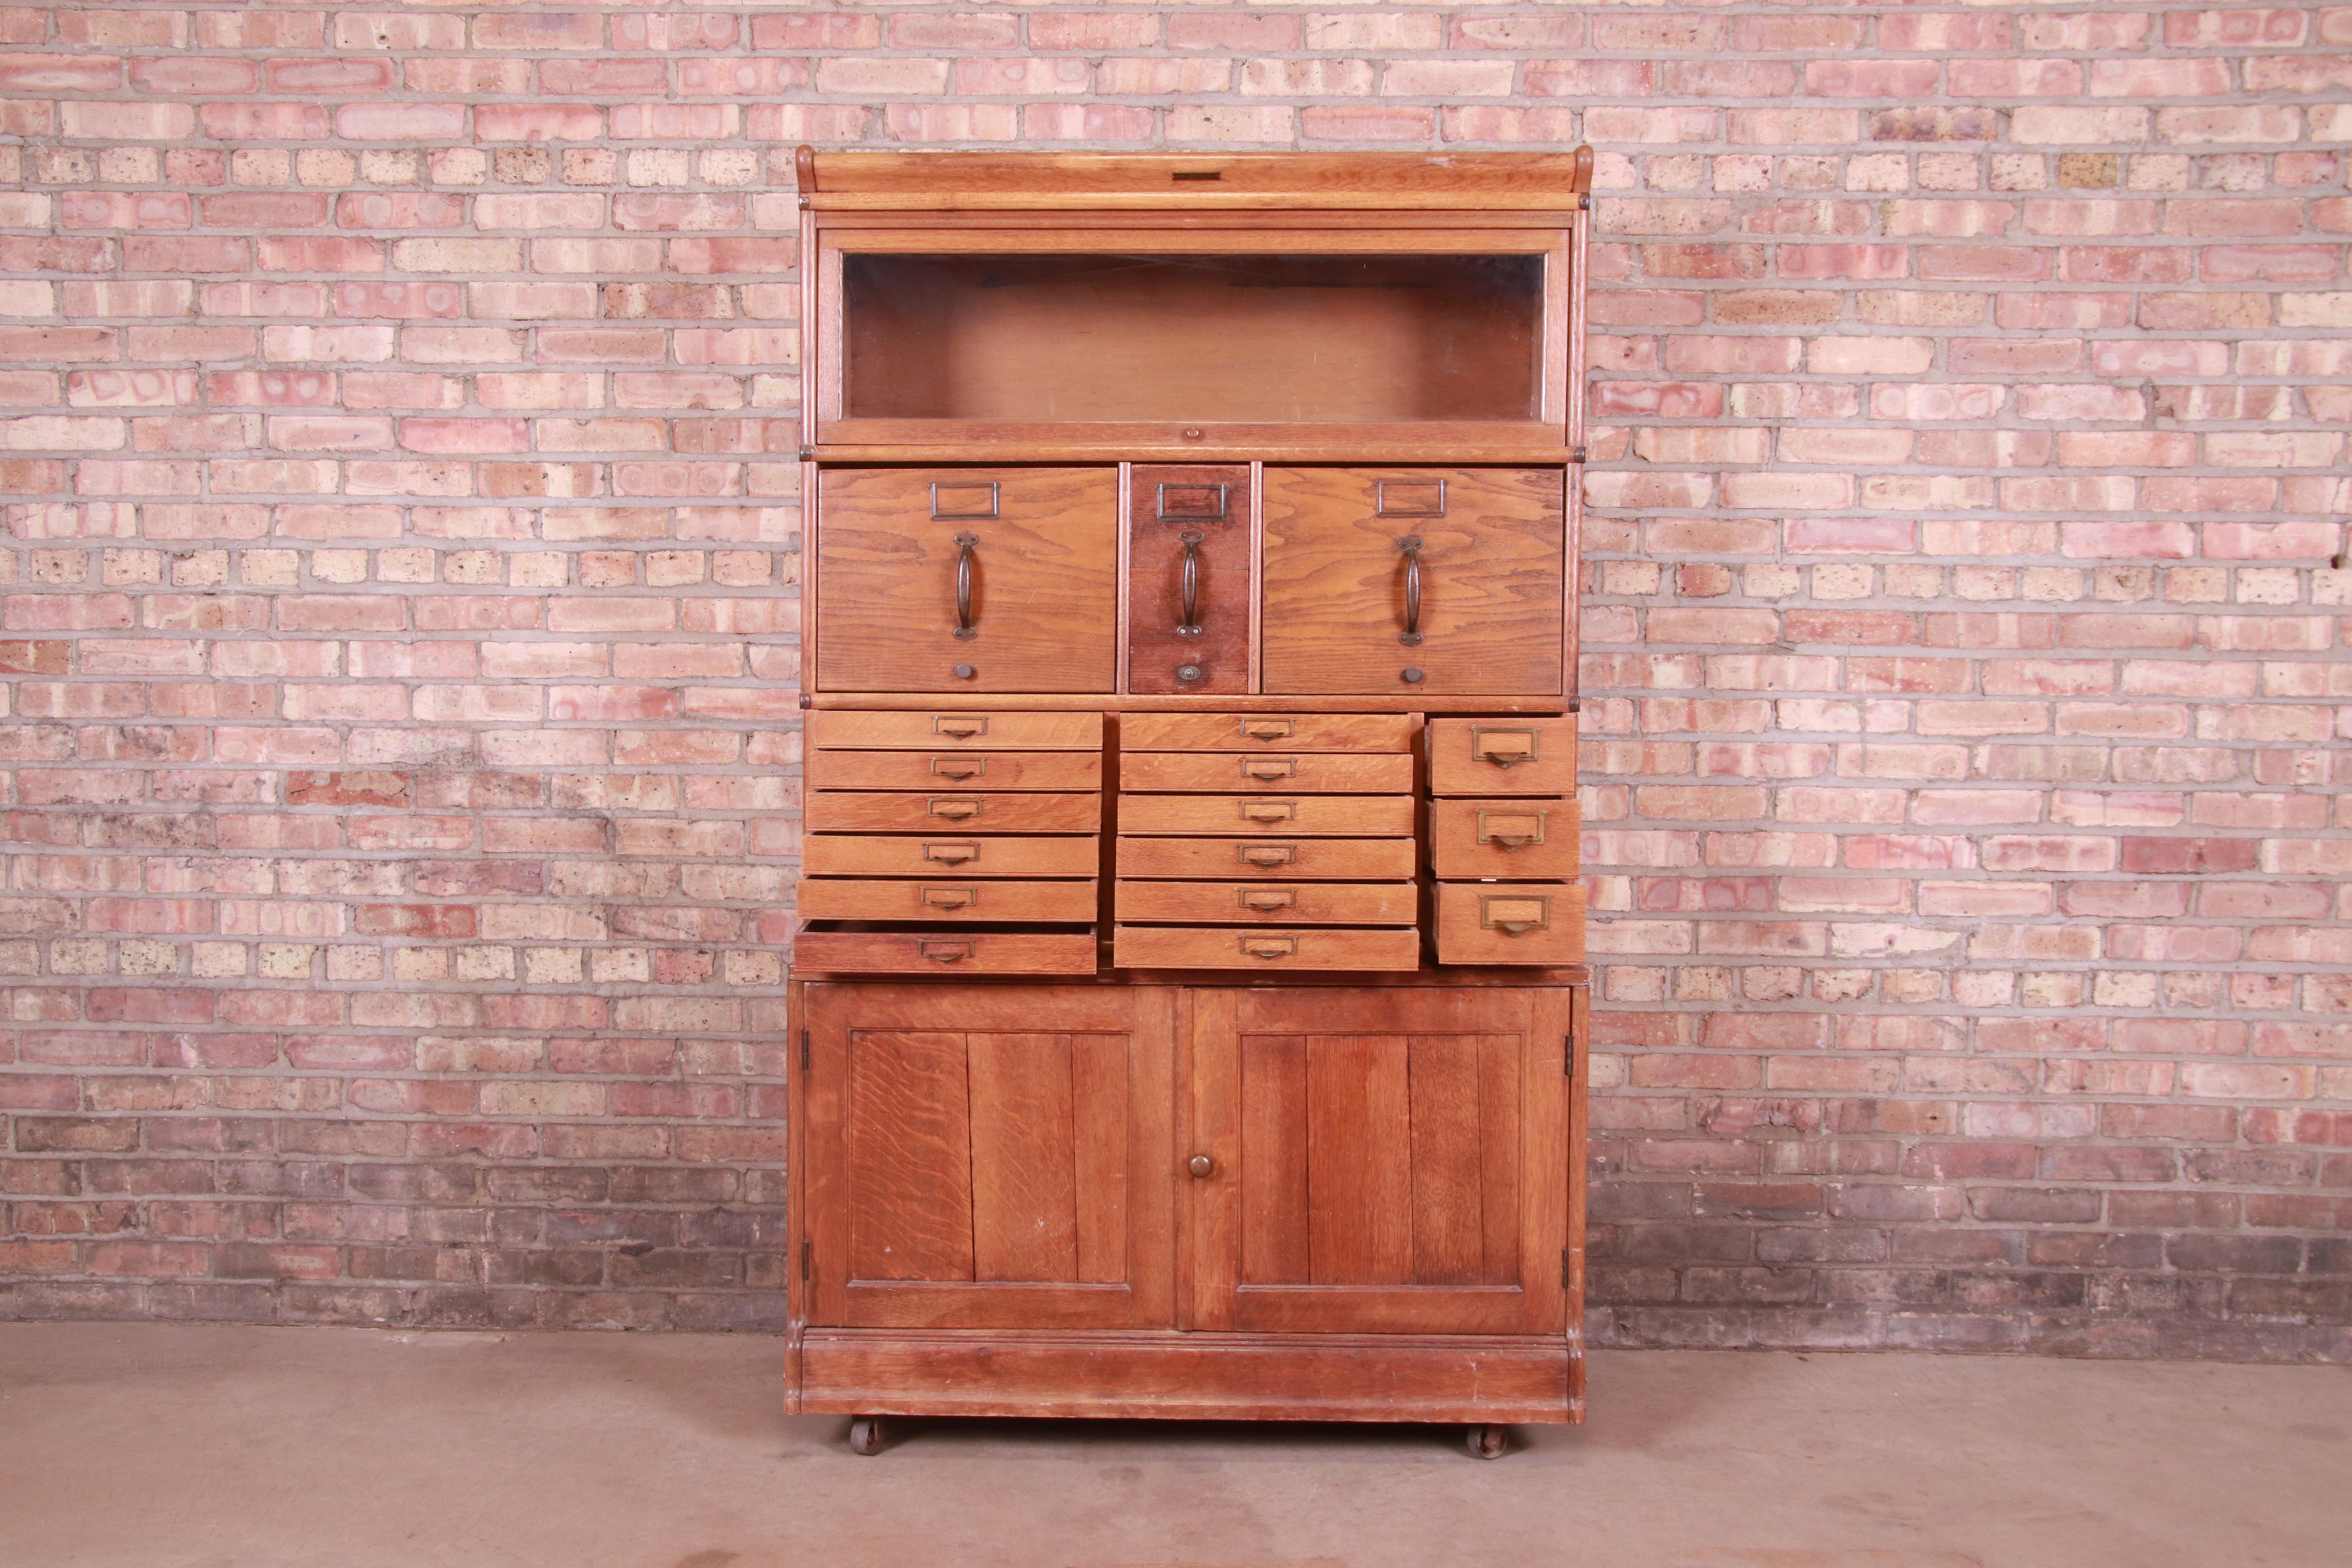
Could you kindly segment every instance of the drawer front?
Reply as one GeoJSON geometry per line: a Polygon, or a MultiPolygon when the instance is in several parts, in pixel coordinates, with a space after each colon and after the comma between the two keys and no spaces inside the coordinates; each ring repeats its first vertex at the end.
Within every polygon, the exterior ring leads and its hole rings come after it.
{"type": "Polygon", "coordinates": [[[1096,882],[960,879],[943,877],[904,880],[804,879],[797,885],[798,910],[807,920],[1087,922],[1096,917],[1096,882]]]}
{"type": "Polygon", "coordinates": [[[1118,967],[1140,969],[1407,971],[1418,968],[1421,943],[1417,930],[1234,929],[1120,925],[1115,931],[1114,961],[1118,967]]]}
{"type": "Polygon", "coordinates": [[[827,691],[1111,692],[1116,686],[1118,487],[1115,468],[828,470],[820,477],[816,512],[816,682],[827,691]]]}
{"type": "Polygon", "coordinates": [[[1444,799],[1431,803],[1433,871],[1438,877],[1517,879],[1575,878],[1580,868],[1580,821],[1577,803],[1568,799],[1522,800],[1506,799],[1444,799]]]}
{"type": "Polygon", "coordinates": [[[809,789],[876,789],[910,791],[975,789],[996,791],[1094,791],[1102,787],[1102,760],[1099,752],[937,752],[819,750],[806,753],[805,784],[809,789]]]}
{"type": "Polygon", "coordinates": [[[1097,972],[1097,937],[1092,933],[968,931],[917,932],[805,931],[795,938],[793,959],[796,973],[909,973],[1091,974],[1097,972]]]}
{"type": "Polygon", "coordinates": [[[1124,751],[1297,752],[1410,752],[1413,721],[1403,714],[1238,714],[1145,713],[1126,715],[1121,721],[1120,743],[1124,751]]]}
{"type": "Polygon", "coordinates": [[[1120,795],[1121,834],[1316,836],[1319,837],[1408,836],[1413,831],[1413,801],[1406,796],[1316,796],[1120,795]]]}
{"type": "Polygon", "coordinates": [[[1027,794],[945,791],[910,794],[815,791],[806,796],[805,826],[809,832],[983,830],[1008,833],[1096,833],[1100,826],[1101,797],[1098,794],[1027,794]]]}
{"type": "Polygon", "coordinates": [[[1150,752],[1125,752],[1119,758],[1119,787],[1136,791],[1195,792],[1263,791],[1270,793],[1407,794],[1412,786],[1413,761],[1408,754],[1150,752]]]}
{"type": "Polygon", "coordinates": [[[1427,727],[1432,793],[1438,795],[1569,795],[1577,791],[1577,727],[1573,718],[1433,719],[1427,727]]]}
{"type": "Polygon", "coordinates": [[[1254,553],[1250,512],[1251,489],[1247,466],[1136,466],[1130,472],[1128,689],[1135,693],[1228,695],[1250,690],[1249,647],[1254,553]]]}
{"type": "Polygon", "coordinates": [[[1117,888],[1117,916],[1121,922],[1247,925],[1296,923],[1342,926],[1410,926],[1415,922],[1419,888],[1412,883],[1121,881],[1117,888]]]}
{"type": "Polygon", "coordinates": [[[1566,585],[1566,486],[1561,468],[1341,468],[1268,467],[1264,473],[1262,651],[1264,691],[1269,694],[1431,694],[1558,695],[1563,690],[1566,585]]]}
{"type": "Polygon", "coordinates": [[[1584,892],[1573,885],[1536,883],[1451,882],[1438,884],[1436,942],[1441,963],[1573,965],[1584,962],[1584,892]]]}
{"type": "Polygon", "coordinates": [[[1412,879],[1415,873],[1415,845],[1410,838],[1265,840],[1202,837],[1199,838],[1121,838],[1116,846],[1117,870],[1121,878],[1304,880],[1359,880],[1412,879]]]}
{"type": "Polygon", "coordinates": [[[805,740],[809,749],[1100,751],[1103,739],[1103,716],[1097,712],[992,712],[859,711],[816,710],[804,715],[805,740]]]}
{"type": "Polygon", "coordinates": [[[1082,878],[1097,876],[1099,867],[1099,836],[1045,837],[1035,837],[939,835],[873,836],[811,834],[803,840],[803,870],[808,876],[971,878],[1082,878]]]}

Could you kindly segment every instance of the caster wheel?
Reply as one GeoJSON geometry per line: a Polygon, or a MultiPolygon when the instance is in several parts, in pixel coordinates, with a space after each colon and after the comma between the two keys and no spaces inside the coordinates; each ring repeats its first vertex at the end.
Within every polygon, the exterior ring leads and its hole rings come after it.
{"type": "Polygon", "coordinates": [[[886,1434],[882,1417],[871,1415],[853,1417],[848,1433],[848,1447],[857,1455],[870,1457],[879,1453],[884,1446],[886,1434]]]}
{"type": "Polygon", "coordinates": [[[1509,1448],[1509,1427],[1497,1424],[1472,1425],[1466,1431],[1466,1447],[1472,1456],[1484,1461],[1501,1458],[1509,1448]]]}

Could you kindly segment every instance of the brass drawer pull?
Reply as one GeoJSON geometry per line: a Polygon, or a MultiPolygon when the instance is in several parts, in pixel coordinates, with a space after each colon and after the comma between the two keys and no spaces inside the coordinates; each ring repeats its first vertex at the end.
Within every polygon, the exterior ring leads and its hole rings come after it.
{"type": "Polygon", "coordinates": [[[1244,801],[1240,807],[1240,815],[1245,820],[1264,824],[1288,822],[1296,819],[1298,803],[1284,801],[1244,801]]]}
{"type": "Polygon", "coordinates": [[[918,944],[920,956],[944,963],[955,963],[974,956],[975,943],[970,940],[959,941],[944,941],[924,940],[918,944]]]}
{"type": "Polygon", "coordinates": [[[1239,940],[1239,950],[1246,955],[1262,960],[1274,960],[1296,956],[1297,952],[1298,939],[1296,935],[1279,936],[1245,936],[1239,940]]]}
{"type": "Polygon", "coordinates": [[[955,574],[955,586],[957,607],[957,626],[952,635],[958,640],[972,640],[979,635],[974,621],[972,606],[972,584],[974,561],[979,540],[977,535],[969,531],[960,531],[953,538],[959,548],[955,574]]]}
{"type": "Polygon", "coordinates": [[[967,909],[976,906],[980,898],[980,889],[975,886],[940,886],[927,885],[920,888],[919,897],[920,904],[927,908],[946,910],[967,909]]]}
{"type": "Polygon", "coordinates": [[[1180,637],[1192,638],[1201,637],[1203,627],[1199,624],[1198,605],[1200,568],[1199,549],[1206,535],[1197,530],[1185,530],[1177,536],[1185,548],[1181,567],[1181,619],[1174,633],[1180,637]]]}
{"type": "Polygon", "coordinates": [[[1261,911],[1295,908],[1297,904],[1297,890],[1293,889],[1245,889],[1238,893],[1237,901],[1242,908],[1261,911]]]}
{"type": "Polygon", "coordinates": [[[1481,929],[1497,930],[1513,938],[1534,930],[1549,930],[1550,897],[1482,896],[1480,902],[1481,929]]]}
{"type": "Polygon", "coordinates": [[[1296,720],[1286,718],[1252,718],[1241,720],[1239,728],[1242,737],[1254,740],[1267,741],[1288,738],[1296,733],[1296,720]]]}
{"type": "Polygon", "coordinates": [[[982,815],[984,805],[979,799],[964,798],[932,798],[928,801],[928,811],[929,815],[950,820],[965,820],[976,818],[982,815]]]}
{"type": "Polygon", "coordinates": [[[935,776],[961,781],[984,775],[987,761],[986,757],[933,757],[929,759],[929,772],[935,776]]]}
{"type": "Polygon", "coordinates": [[[1526,845],[1541,845],[1547,840],[1548,812],[1493,812],[1482,810],[1477,815],[1475,842],[1492,845],[1506,851],[1526,845]]]}
{"type": "Polygon", "coordinates": [[[928,862],[951,866],[974,863],[982,857],[982,847],[979,841],[946,841],[942,842],[925,842],[921,848],[921,858],[928,862]]]}
{"type": "Polygon", "coordinates": [[[1244,776],[1255,779],[1268,781],[1297,776],[1297,759],[1245,758],[1241,761],[1240,770],[1244,776]]]}
{"type": "Polygon", "coordinates": [[[1471,733],[1471,754],[1474,760],[1486,762],[1505,769],[1539,758],[1540,732],[1534,729],[1494,729],[1474,725],[1471,733]]]}
{"type": "Polygon", "coordinates": [[[984,715],[950,715],[940,714],[932,716],[932,732],[957,738],[968,738],[987,734],[989,727],[989,718],[984,715]]]}
{"type": "Polygon", "coordinates": [[[1270,868],[1292,864],[1296,859],[1297,846],[1286,844],[1244,845],[1238,848],[1238,858],[1242,862],[1263,868],[1270,868]]]}
{"type": "MultiPolygon", "coordinates": [[[[1398,541],[1398,546],[1403,555],[1405,580],[1404,585],[1405,624],[1397,639],[1402,645],[1412,647],[1420,645],[1423,638],[1419,627],[1422,609],[1423,580],[1420,553],[1424,542],[1419,535],[1407,535],[1398,541]]],[[[1407,675],[1407,680],[1416,680],[1418,676],[1407,675]]]]}

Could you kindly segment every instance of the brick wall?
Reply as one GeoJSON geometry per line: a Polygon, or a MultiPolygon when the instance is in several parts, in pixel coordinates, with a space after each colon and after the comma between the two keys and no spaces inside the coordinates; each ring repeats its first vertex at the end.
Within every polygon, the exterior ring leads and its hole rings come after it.
{"type": "Polygon", "coordinates": [[[798,819],[793,144],[1125,147],[1599,146],[1586,728],[1596,961],[1596,1329],[1621,1342],[1990,1345],[2113,1353],[2352,1357],[2352,910],[2340,516],[2351,400],[2352,6],[1317,5],[214,5],[118,1],[0,8],[0,750],[5,750],[0,1314],[466,1323],[772,1326],[779,1315],[781,984],[798,819]]]}

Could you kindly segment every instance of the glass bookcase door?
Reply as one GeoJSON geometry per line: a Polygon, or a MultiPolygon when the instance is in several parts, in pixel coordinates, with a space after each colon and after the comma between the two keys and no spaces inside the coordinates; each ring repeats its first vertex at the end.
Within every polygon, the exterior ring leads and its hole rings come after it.
{"type": "Polygon", "coordinates": [[[820,309],[832,329],[819,405],[822,439],[840,441],[1003,438],[1014,432],[1082,439],[1256,432],[1291,426],[1318,440],[1336,431],[1407,431],[1433,439],[1526,439],[1556,422],[1564,259],[1550,235],[1529,231],[1507,237],[1351,236],[1346,247],[1294,248],[1281,237],[1235,235],[1209,248],[1199,235],[1076,234],[1070,248],[1013,247],[1001,237],[965,236],[894,246],[889,236],[862,236],[828,254],[820,309]]]}

